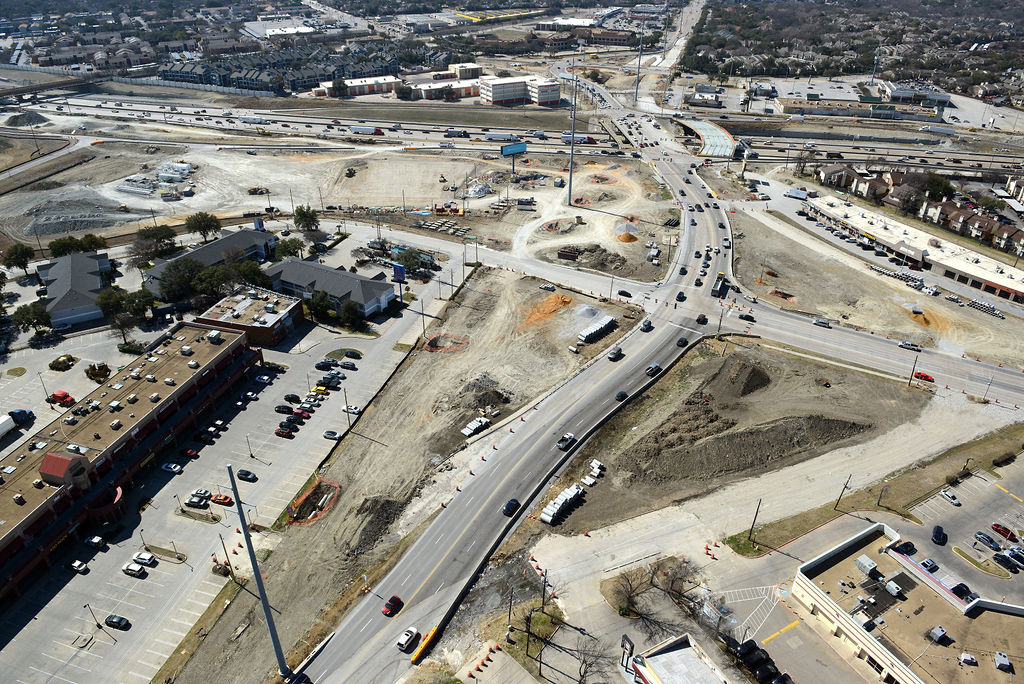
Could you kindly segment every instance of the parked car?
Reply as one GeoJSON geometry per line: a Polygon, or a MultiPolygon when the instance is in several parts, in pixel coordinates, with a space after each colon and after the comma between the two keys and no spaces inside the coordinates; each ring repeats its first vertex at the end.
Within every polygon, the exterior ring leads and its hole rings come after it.
{"type": "Polygon", "coordinates": [[[354,415],[358,415],[361,413],[361,409],[359,407],[352,405],[347,405],[343,410],[347,413],[354,415]]]}
{"type": "Polygon", "coordinates": [[[952,593],[956,596],[962,600],[966,600],[971,592],[970,588],[965,584],[961,582],[954,586],[950,588],[951,593],[952,593]]]}
{"type": "Polygon", "coordinates": [[[314,369],[324,371],[333,369],[333,364],[327,363],[326,361],[322,361],[315,364],[314,369]]]}
{"type": "MultiPolygon", "coordinates": [[[[294,422],[283,421],[278,424],[278,428],[285,429],[294,432],[298,432],[298,427],[294,422]]],[[[289,418],[293,418],[290,415],[289,418]]]]}
{"type": "Polygon", "coordinates": [[[330,440],[338,440],[341,438],[341,434],[338,431],[328,430],[323,432],[323,437],[330,440]]]}
{"type": "Polygon", "coordinates": [[[122,566],[122,573],[135,577],[142,577],[145,573],[145,569],[139,564],[130,562],[122,566]]]}
{"type": "Polygon", "coordinates": [[[70,563],[70,568],[77,573],[81,574],[85,574],[88,570],[87,563],[79,560],[75,560],[70,563]]]}
{"type": "Polygon", "coordinates": [[[156,565],[156,558],[152,553],[146,552],[138,552],[133,555],[132,560],[134,562],[144,566],[152,566],[156,565]]]}
{"type": "Polygon", "coordinates": [[[259,383],[269,385],[272,381],[271,377],[266,375],[256,376],[255,381],[259,383]]]}
{"type": "Polygon", "coordinates": [[[100,536],[93,536],[85,540],[85,544],[91,548],[102,549],[106,546],[105,540],[100,536]]]}
{"type": "Polygon", "coordinates": [[[284,401],[291,403],[300,403],[301,399],[298,394],[291,393],[284,396],[284,401]]]}
{"type": "Polygon", "coordinates": [[[920,564],[923,569],[930,573],[933,573],[937,571],[938,567],[937,563],[930,559],[923,559],[920,564]]]}
{"type": "Polygon", "coordinates": [[[126,630],[130,628],[130,623],[125,617],[114,614],[110,614],[104,619],[104,624],[110,627],[121,630],[126,630]]]}
{"type": "Polygon", "coordinates": [[[983,543],[984,545],[997,552],[1001,550],[1001,546],[991,537],[984,532],[978,531],[975,535],[975,539],[983,543]]]}
{"type": "Polygon", "coordinates": [[[348,350],[343,353],[345,357],[358,360],[362,358],[360,352],[353,350],[348,350]]]}
{"type": "Polygon", "coordinates": [[[292,437],[292,430],[287,429],[279,427],[275,430],[274,435],[281,437],[288,438],[292,437]]]}
{"type": "Polygon", "coordinates": [[[1016,564],[1013,560],[1003,553],[993,553],[993,559],[996,563],[1015,575],[1019,570],[1016,564]]]}
{"type": "Polygon", "coordinates": [[[230,496],[222,494],[216,494],[211,497],[211,502],[221,505],[228,506],[232,504],[234,500],[230,496]]]}
{"type": "Polygon", "coordinates": [[[256,475],[250,471],[243,469],[237,471],[237,477],[243,481],[252,482],[256,482],[258,479],[256,475]]]}
{"type": "Polygon", "coordinates": [[[184,505],[191,508],[195,508],[199,509],[206,508],[207,502],[205,498],[194,496],[190,496],[185,500],[184,505]]]}
{"type": "Polygon", "coordinates": [[[895,551],[902,554],[907,555],[912,555],[916,553],[916,549],[914,545],[911,541],[904,541],[895,547],[895,551]]]}
{"type": "Polygon", "coordinates": [[[310,413],[304,410],[296,408],[292,412],[292,416],[299,417],[304,419],[308,419],[312,416],[310,413]]]}
{"type": "Polygon", "coordinates": [[[1008,541],[1016,543],[1018,540],[1015,534],[1007,527],[998,523],[993,523],[990,528],[1001,536],[1007,539],[1008,541]]]}
{"type": "Polygon", "coordinates": [[[357,366],[353,362],[349,361],[343,361],[338,364],[340,368],[347,370],[353,371],[357,370],[357,366]]]}
{"type": "Polygon", "coordinates": [[[274,407],[275,412],[283,414],[291,414],[294,410],[291,406],[285,405],[279,405],[274,407]]]}
{"type": "Polygon", "coordinates": [[[166,463],[161,466],[162,470],[175,474],[179,474],[183,472],[183,470],[181,466],[175,463],[166,463]]]}
{"type": "Polygon", "coordinates": [[[415,642],[419,635],[418,630],[414,627],[410,627],[404,631],[395,644],[399,650],[403,652],[407,652],[415,642]]]}
{"type": "Polygon", "coordinates": [[[940,495],[949,502],[953,505],[958,507],[961,506],[961,503],[954,493],[950,490],[945,488],[940,491],[940,495]]]}

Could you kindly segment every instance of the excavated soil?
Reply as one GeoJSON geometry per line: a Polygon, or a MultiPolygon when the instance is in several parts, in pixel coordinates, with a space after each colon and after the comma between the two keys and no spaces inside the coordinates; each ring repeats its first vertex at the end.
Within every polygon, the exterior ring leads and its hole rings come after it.
{"type": "Polygon", "coordinates": [[[602,461],[608,469],[597,485],[587,490],[586,502],[557,529],[570,533],[593,529],[713,490],[738,477],[754,476],[874,437],[919,415],[931,395],[851,370],[818,364],[755,345],[737,348],[730,344],[725,356],[721,356],[721,343],[711,342],[691,352],[649,392],[613,418],[577,457],[563,478],[565,484],[578,480],[593,457],[602,461]]]}

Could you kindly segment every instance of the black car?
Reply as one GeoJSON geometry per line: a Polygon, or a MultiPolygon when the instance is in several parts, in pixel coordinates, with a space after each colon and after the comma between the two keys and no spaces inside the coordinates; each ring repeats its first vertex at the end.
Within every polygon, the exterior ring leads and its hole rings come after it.
{"type": "Polygon", "coordinates": [[[993,556],[993,560],[1002,567],[1014,574],[1020,572],[1017,566],[1012,560],[1002,553],[995,553],[993,556]]]}
{"type": "Polygon", "coordinates": [[[781,673],[773,663],[769,662],[762,665],[753,672],[755,679],[761,684],[770,682],[781,673]]]}
{"type": "Polygon", "coordinates": [[[619,290],[617,294],[621,297],[626,298],[630,298],[632,297],[631,293],[625,290],[619,290]]]}
{"type": "Polygon", "coordinates": [[[296,424],[291,422],[283,421],[279,423],[279,428],[285,429],[293,431],[297,431],[298,428],[296,424]]]}
{"type": "Polygon", "coordinates": [[[350,361],[344,361],[339,363],[339,367],[343,369],[352,371],[357,370],[357,366],[350,361]]]}
{"type": "Polygon", "coordinates": [[[285,405],[279,405],[274,407],[275,412],[283,414],[291,414],[293,410],[291,406],[285,405]]]}
{"type": "Polygon", "coordinates": [[[741,643],[737,642],[731,650],[735,656],[741,659],[745,657],[750,652],[758,648],[756,640],[748,640],[741,643]]]}
{"type": "Polygon", "coordinates": [[[244,470],[238,470],[237,475],[239,479],[249,482],[256,482],[258,478],[255,474],[250,471],[242,469],[244,470]]]}
{"type": "Polygon", "coordinates": [[[679,270],[679,275],[686,275],[688,271],[687,270],[686,266],[681,266],[679,270]]]}
{"type": "Polygon", "coordinates": [[[703,280],[699,277],[695,279],[694,284],[695,286],[699,287],[703,285],[703,280]]]}
{"type": "Polygon", "coordinates": [[[688,343],[687,338],[683,337],[681,337],[677,339],[676,345],[679,347],[685,347],[688,343]]]}
{"type": "Polygon", "coordinates": [[[758,648],[753,650],[752,650],[745,656],[741,658],[742,662],[752,671],[764,663],[772,662],[768,654],[764,649],[758,648]]]}
{"type": "Polygon", "coordinates": [[[698,251],[695,251],[694,254],[694,258],[699,259],[701,259],[703,255],[702,252],[698,251]]]}
{"type": "Polygon", "coordinates": [[[628,394],[624,391],[620,391],[616,393],[615,397],[616,401],[624,401],[628,396],[628,394]]]}
{"type": "Polygon", "coordinates": [[[520,503],[516,498],[512,498],[503,506],[502,513],[506,516],[512,517],[520,507],[520,503]]]}
{"type": "Polygon", "coordinates": [[[361,359],[361,354],[354,350],[347,350],[344,354],[345,357],[358,360],[361,359]]]}
{"type": "Polygon", "coordinates": [[[953,594],[962,600],[965,600],[971,592],[970,588],[966,584],[962,583],[958,583],[957,585],[953,586],[950,590],[953,594]]]}
{"type": "Polygon", "coordinates": [[[681,291],[676,293],[675,299],[677,302],[681,302],[685,301],[686,297],[686,295],[681,291]]]}
{"type": "Polygon", "coordinates": [[[291,403],[301,403],[301,398],[296,394],[287,394],[284,396],[284,400],[291,403]]]}
{"type": "Polygon", "coordinates": [[[932,542],[938,545],[945,545],[948,539],[947,535],[944,531],[942,526],[934,526],[931,538],[932,542]]]}
{"type": "Polygon", "coordinates": [[[755,322],[755,319],[751,314],[747,313],[743,313],[738,316],[739,319],[742,320],[751,322],[755,322]]]}
{"type": "Polygon", "coordinates": [[[130,627],[130,623],[125,617],[114,614],[110,614],[105,618],[104,623],[110,627],[121,630],[126,630],[130,627]]]}
{"type": "Polygon", "coordinates": [[[911,541],[905,541],[895,547],[895,551],[902,554],[907,555],[912,555],[916,553],[916,549],[914,545],[911,541]]]}
{"type": "Polygon", "coordinates": [[[304,419],[300,416],[294,415],[290,415],[284,420],[290,425],[300,425],[304,423],[304,419]]]}
{"type": "Polygon", "coordinates": [[[321,361],[315,364],[315,369],[323,371],[326,370],[330,370],[333,368],[332,364],[321,361]]]}

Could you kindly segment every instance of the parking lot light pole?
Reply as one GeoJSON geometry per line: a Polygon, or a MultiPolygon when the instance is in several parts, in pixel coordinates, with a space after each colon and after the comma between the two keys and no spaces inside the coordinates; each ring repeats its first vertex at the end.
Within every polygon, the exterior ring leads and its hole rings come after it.
{"type": "Polygon", "coordinates": [[[250,459],[251,458],[255,458],[254,454],[252,450],[251,445],[249,438],[249,433],[246,433],[246,440],[250,459]]]}
{"type": "Polygon", "coordinates": [[[345,403],[345,407],[344,412],[346,416],[348,425],[348,429],[351,429],[351,415],[348,411],[347,406],[348,408],[347,399],[347,389],[343,387],[343,398],[345,403]]]}
{"type": "Polygon", "coordinates": [[[91,614],[95,624],[97,628],[101,628],[101,625],[98,620],[90,604],[86,603],[83,607],[89,610],[90,614],[91,614]]]}
{"type": "Polygon", "coordinates": [[[179,510],[183,513],[185,512],[183,507],[177,494],[174,494],[173,496],[177,502],[179,507],[179,510]]]}
{"type": "Polygon", "coordinates": [[[140,538],[142,542],[142,544],[145,550],[148,551],[148,546],[145,541],[143,535],[144,529],[140,528],[140,538]]]}

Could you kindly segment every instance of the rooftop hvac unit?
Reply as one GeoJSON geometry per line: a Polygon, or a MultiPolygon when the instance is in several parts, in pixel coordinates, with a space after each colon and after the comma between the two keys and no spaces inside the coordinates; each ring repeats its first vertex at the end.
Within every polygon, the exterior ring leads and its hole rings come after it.
{"type": "Polygon", "coordinates": [[[870,577],[877,569],[877,564],[866,555],[863,554],[855,560],[855,565],[861,572],[870,577]]]}
{"type": "Polygon", "coordinates": [[[888,581],[885,585],[885,591],[896,598],[902,591],[900,586],[896,582],[892,581],[888,581]]]}
{"type": "Polygon", "coordinates": [[[198,362],[194,360],[190,360],[187,364],[189,368],[194,369],[198,368],[199,367],[199,363],[198,362]]]}
{"type": "Polygon", "coordinates": [[[17,493],[12,496],[14,502],[19,505],[23,505],[27,502],[21,493],[17,493]]]}
{"type": "Polygon", "coordinates": [[[122,425],[121,421],[119,420],[113,420],[109,425],[112,430],[119,430],[122,425]]]}
{"type": "Polygon", "coordinates": [[[216,344],[222,341],[222,336],[220,330],[215,330],[208,333],[207,338],[210,342],[216,344]]]}
{"type": "Polygon", "coordinates": [[[181,347],[180,352],[183,356],[189,356],[193,354],[193,350],[191,346],[186,345],[181,347]]]}
{"type": "Polygon", "coordinates": [[[154,403],[158,402],[160,400],[160,396],[158,393],[154,393],[150,395],[149,400],[154,403]]]}
{"type": "Polygon", "coordinates": [[[175,380],[172,378],[168,377],[164,379],[164,383],[169,386],[171,386],[175,385],[175,380]]]}
{"type": "Polygon", "coordinates": [[[32,483],[34,488],[41,489],[44,485],[44,484],[42,480],[37,478],[32,483]]]}

